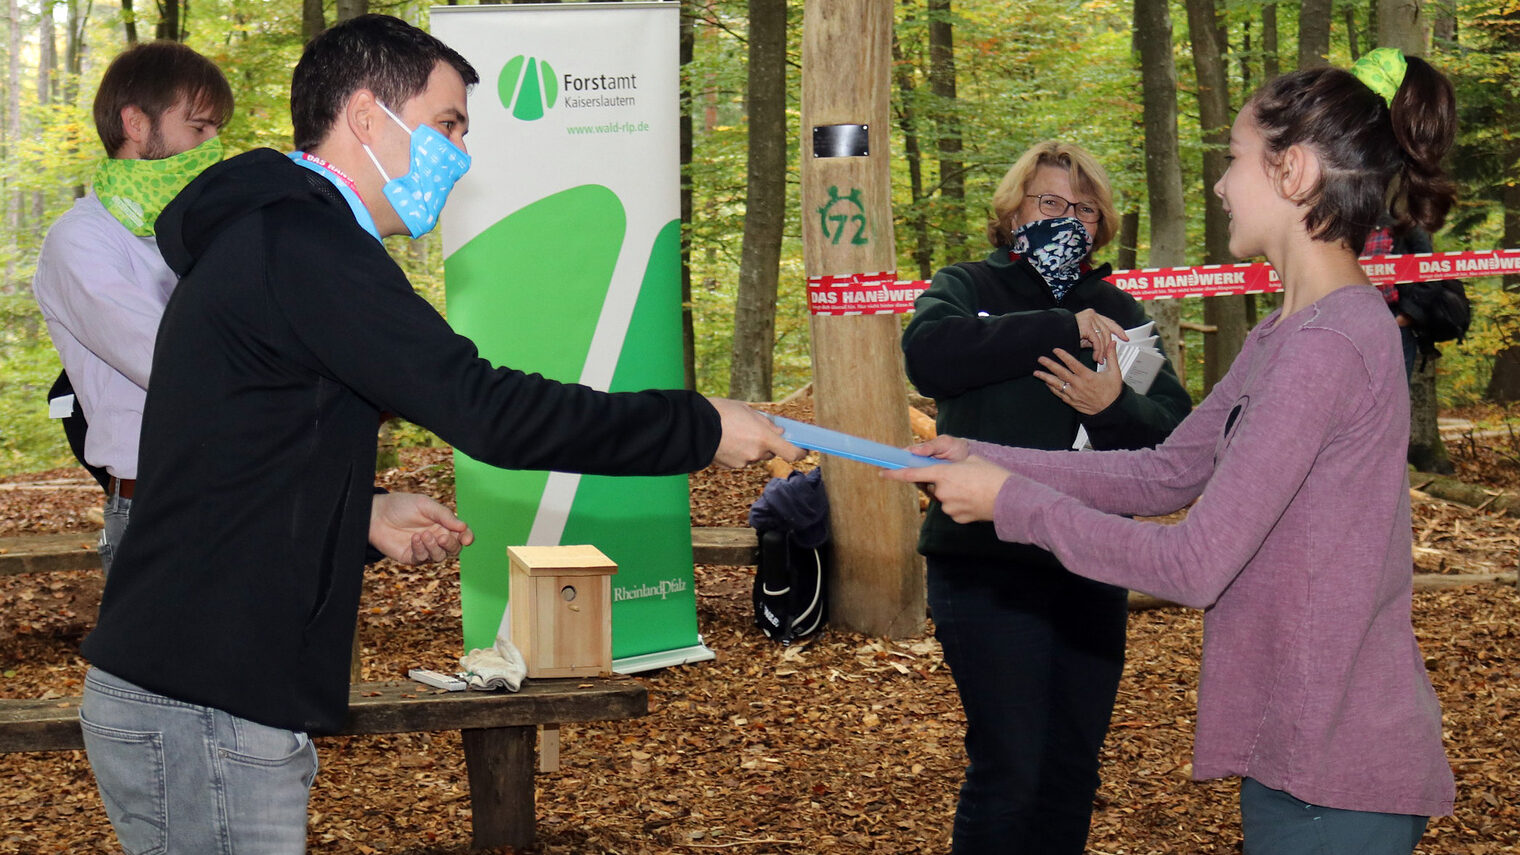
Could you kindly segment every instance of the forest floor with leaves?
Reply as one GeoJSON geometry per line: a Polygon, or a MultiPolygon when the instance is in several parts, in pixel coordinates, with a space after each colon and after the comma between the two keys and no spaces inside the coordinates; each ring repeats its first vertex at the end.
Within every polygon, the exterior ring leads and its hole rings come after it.
{"type": "MultiPolygon", "coordinates": [[[[962,768],[964,717],[929,623],[917,637],[889,640],[831,629],[792,647],[777,646],[753,629],[749,567],[696,567],[698,627],[717,660],[637,675],[649,689],[650,715],[636,720],[564,727],[559,771],[537,776],[538,843],[524,852],[561,853],[930,853],[946,851],[962,768]]],[[[1201,623],[1199,611],[1161,607],[1132,613],[1127,664],[1106,746],[1089,847],[1090,853],[1238,853],[1240,840],[1235,781],[1189,781],[1201,623]]],[[[1456,815],[1434,819],[1418,851],[1430,855],[1482,855],[1520,851],[1520,592],[1512,585],[1490,583],[1415,593],[1414,624],[1444,711],[1446,749],[1457,779],[1456,815]]],[[[315,853],[463,853],[469,850],[471,808],[458,733],[320,738],[320,770],[311,800],[308,849],[315,853]]],[[[77,649],[92,623],[102,587],[98,572],[0,577],[0,693],[9,698],[77,696],[86,667],[77,649]]],[[[453,671],[462,645],[457,566],[404,567],[382,561],[367,573],[360,619],[364,679],[402,679],[410,666],[453,671]]],[[[0,755],[0,853],[117,852],[82,752],[0,755]]],[[[1520,520],[1413,494],[1417,573],[1513,572],[1520,544],[1520,520]]],[[[76,469],[0,478],[0,535],[96,530],[99,490],[76,469]]],[[[694,525],[741,525],[768,476],[759,466],[736,472],[708,470],[691,476],[694,525]]],[[[1503,439],[1477,444],[1454,436],[1450,443],[1461,478],[1499,488],[1520,485],[1520,443],[1503,439]]],[[[445,449],[409,449],[378,481],[453,502],[452,464],[445,449]]],[[[788,406],[785,414],[809,419],[805,402],[788,406]]]]}

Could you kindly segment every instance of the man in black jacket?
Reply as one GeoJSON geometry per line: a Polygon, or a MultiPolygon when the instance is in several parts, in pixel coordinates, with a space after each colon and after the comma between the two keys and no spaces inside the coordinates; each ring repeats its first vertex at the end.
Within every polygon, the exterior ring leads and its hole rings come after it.
{"type": "Polygon", "coordinates": [[[423,425],[474,458],[504,467],[609,474],[673,474],[717,464],[735,466],[774,455],[801,457],[762,416],[738,403],[676,390],[610,394],[488,364],[413,289],[379,238],[430,229],[450,187],[466,165],[467,90],[478,78],[464,58],[429,35],[392,17],[369,15],[335,26],[308,44],[291,83],[296,154],[257,150],[221,163],[198,177],[159,217],[156,237],[167,261],[182,277],[160,329],[146,410],[133,529],[105,589],[98,625],[82,648],[90,660],[81,715],[89,757],[117,836],[129,851],[209,852],[290,852],[304,846],[306,804],[317,758],[306,734],[339,730],[346,708],[349,664],[367,539],[385,549],[457,552],[462,532],[373,496],[376,430],[383,412],[423,425]],[[433,533],[418,545],[412,532],[433,533]]]}

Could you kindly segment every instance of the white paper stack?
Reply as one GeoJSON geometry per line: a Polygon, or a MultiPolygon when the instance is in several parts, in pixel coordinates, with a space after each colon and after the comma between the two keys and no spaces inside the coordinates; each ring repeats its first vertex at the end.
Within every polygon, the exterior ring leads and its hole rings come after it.
{"type": "MultiPolygon", "coordinates": [[[[1165,362],[1165,358],[1158,346],[1158,337],[1153,334],[1154,322],[1148,322],[1140,326],[1126,330],[1127,341],[1114,337],[1116,343],[1116,360],[1125,384],[1138,394],[1146,394],[1165,362]]],[[[1071,448],[1078,450],[1086,449],[1091,447],[1085,426],[1081,426],[1071,448]]],[[[1109,369],[1106,363],[1098,366],[1097,371],[1102,372],[1109,369]]]]}

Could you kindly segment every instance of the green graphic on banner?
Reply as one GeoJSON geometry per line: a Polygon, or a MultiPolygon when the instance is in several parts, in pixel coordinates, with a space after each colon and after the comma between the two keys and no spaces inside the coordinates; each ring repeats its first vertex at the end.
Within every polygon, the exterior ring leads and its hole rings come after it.
{"type": "Polygon", "coordinates": [[[535,58],[518,55],[505,64],[498,78],[498,92],[501,103],[514,118],[525,121],[534,121],[543,117],[547,109],[556,103],[558,83],[553,68],[546,62],[535,58]]]}
{"type": "MultiPolygon", "coordinates": [[[[457,329],[480,344],[482,355],[495,363],[567,381],[580,379],[627,229],[624,208],[607,187],[586,185],[551,195],[505,217],[447,257],[448,311],[457,329]]],[[[620,566],[613,582],[614,659],[690,646],[697,636],[689,534],[689,494],[685,476],[651,477],[581,477],[559,543],[593,543],[620,566]],[[669,609],[669,600],[685,600],[684,608],[669,609]]],[[[473,526],[477,541],[460,556],[465,650],[490,646],[498,627],[508,592],[507,546],[527,543],[549,478],[548,473],[503,471],[455,453],[456,492],[460,514],[473,526]]],[[[660,230],[645,262],[644,276],[621,352],[612,380],[611,391],[681,386],[678,222],[660,230]]]]}

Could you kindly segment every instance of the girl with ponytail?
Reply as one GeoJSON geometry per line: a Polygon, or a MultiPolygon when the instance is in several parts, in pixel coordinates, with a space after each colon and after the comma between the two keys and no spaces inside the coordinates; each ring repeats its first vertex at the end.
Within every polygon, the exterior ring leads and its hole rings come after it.
{"type": "MultiPolygon", "coordinates": [[[[1409,404],[1398,327],[1356,259],[1366,236],[1385,212],[1430,230],[1440,227],[1455,194],[1440,164],[1455,135],[1455,106],[1450,83],[1423,60],[1380,49],[1349,70],[1324,67],[1294,72],[1269,82],[1246,102],[1230,131],[1230,166],[1215,188],[1230,216],[1230,251],[1241,258],[1265,256],[1283,282],[1283,305],[1251,332],[1228,374],[1159,447],[1137,451],[1041,452],[943,436],[912,449],[953,463],[884,473],[886,478],[922,483],[955,521],[991,520],[1001,540],[1040,545],[1076,574],[1206,610],[1193,772],[1197,779],[1239,776],[1245,855],[1358,852],[1409,855],[1431,816],[1451,813],[1455,784],[1441,744],[1441,713],[1411,626],[1411,526],[1406,464],[1409,404]],[[1184,521],[1167,525],[1130,518],[1166,514],[1188,507],[1184,521]]],[[[1051,382],[1065,382],[1060,365],[1046,365],[1051,382]]]]}

